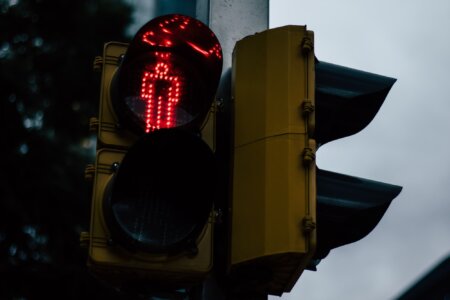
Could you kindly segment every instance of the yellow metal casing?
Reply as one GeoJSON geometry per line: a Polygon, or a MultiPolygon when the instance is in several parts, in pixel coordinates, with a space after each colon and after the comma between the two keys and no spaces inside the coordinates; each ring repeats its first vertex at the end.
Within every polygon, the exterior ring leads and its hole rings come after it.
{"type": "Polygon", "coordinates": [[[315,161],[314,163],[315,141],[311,138],[314,127],[314,69],[313,32],[306,30],[306,26],[288,26],[265,31],[245,38],[237,42],[233,55],[232,91],[234,100],[234,157],[232,213],[231,275],[239,277],[241,273],[258,283],[246,284],[247,288],[266,293],[278,295],[290,291],[313,255],[316,243],[315,223],[316,213],[315,161]]]}
{"type": "MultiPolygon", "coordinates": [[[[184,287],[200,283],[212,268],[213,260],[213,222],[211,216],[196,242],[198,253],[181,253],[177,255],[155,254],[137,251],[132,252],[111,240],[111,233],[105,220],[103,206],[107,187],[114,175],[116,164],[120,164],[127,151],[137,140],[138,136],[127,130],[118,126],[118,120],[111,103],[110,87],[114,74],[117,70],[121,56],[125,54],[128,45],[115,42],[105,43],[102,65],[102,76],[98,126],[97,150],[94,179],[91,215],[91,225],[89,234],[82,235],[82,240],[88,244],[88,267],[101,278],[118,285],[138,280],[148,282],[148,285],[164,288],[184,287]]],[[[214,109],[211,109],[210,117],[204,126],[208,131],[206,143],[214,147],[214,130],[215,120],[214,109]]]]}
{"type": "Polygon", "coordinates": [[[111,99],[111,87],[112,81],[121,59],[122,59],[126,52],[128,44],[115,42],[111,42],[104,45],[104,52],[102,60],[102,73],[100,97],[97,143],[97,150],[106,147],[127,149],[137,141],[137,136],[125,129],[120,128],[117,115],[114,110],[111,99]]]}

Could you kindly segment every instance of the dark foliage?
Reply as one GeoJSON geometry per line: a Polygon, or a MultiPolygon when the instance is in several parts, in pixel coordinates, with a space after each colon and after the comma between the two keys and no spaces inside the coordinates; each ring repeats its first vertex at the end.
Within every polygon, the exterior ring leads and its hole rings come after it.
{"type": "Polygon", "coordinates": [[[0,123],[0,277],[0,299],[86,299],[95,297],[113,299],[119,297],[92,278],[86,270],[86,250],[79,248],[79,233],[88,229],[91,199],[87,184],[84,180],[84,166],[94,160],[95,141],[88,131],[88,118],[97,114],[99,77],[91,70],[94,56],[102,54],[103,43],[111,40],[126,41],[124,30],[130,19],[131,7],[119,1],[61,0],[10,0],[0,2],[0,123]]]}

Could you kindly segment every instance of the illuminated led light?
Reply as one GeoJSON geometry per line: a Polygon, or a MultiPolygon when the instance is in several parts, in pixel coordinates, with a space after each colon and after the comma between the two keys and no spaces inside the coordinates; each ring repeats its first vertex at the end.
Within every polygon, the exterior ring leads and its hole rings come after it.
{"type": "Polygon", "coordinates": [[[145,71],[142,76],[141,91],[140,97],[146,101],[147,107],[145,117],[145,132],[148,133],[161,128],[169,128],[176,125],[176,117],[174,108],[180,99],[180,82],[178,76],[170,75],[171,68],[169,62],[165,60],[169,57],[167,53],[157,53],[157,57],[162,59],[156,63],[151,71],[145,71]]]}
{"type": "Polygon", "coordinates": [[[142,41],[145,43],[152,45],[150,46],[155,46],[156,44],[156,43],[150,40],[149,41],[149,36],[154,36],[154,32],[153,31],[149,31],[145,33],[144,33],[142,37],[142,41]]]}
{"type": "Polygon", "coordinates": [[[220,44],[213,32],[201,22],[187,16],[175,15],[170,15],[157,18],[145,25],[138,33],[128,49],[122,68],[120,96],[125,102],[125,106],[121,107],[118,101],[118,109],[126,109],[122,117],[134,124],[136,131],[141,130],[148,133],[161,128],[184,127],[191,129],[201,125],[201,120],[207,114],[214,91],[214,87],[220,75],[222,59],[222,52],[220,44]],[[131,80],[133,84],[125,84],[131,80]]]}
{"type": "Polygon", "coordinates": [[[206,56],[209,56],[209,52],[190,42],[187,42],[188,46],[189,44],[193,49],[202,54],[206,56]]]}
{"type": "MultiPolygon", "coordinates": [[[[200,27],[204,26],[199,22],[191,22],[190,18],[182,16],[177,16],[167,20],[163,20],[159,23],[156,26],[153,30],[146,32],[142,35],[142,41],[152,46],[171,47],[179,43],[180,40],[183,40],[196,51],[207,57],[213,55],[220,59],[222,58],[220,45],[217,43],[211,46],[204,47],[203,41],[196,39],[192,39],[186,42],[189,38],[184,36],[180,38],[179,33],[185,31],[193,26],[200,27]],[[171,39],[167,39],[167,35],[171,34],[171,39]],[[198,44],[202,44],[202,47],[198,44]]],[[[211,36],[215,38],[214,34],[211,32],[211,36]]]]}
{"type": "Polygon", "coordinates": [[[190,46],[195,50],[205,56],[208,57],[212,54],[214,54],[219,58],[221,58],[221,49],[219,45],[215,45],[209,50],[202,49],[201,47],[191,42],[188,42],[186,43],[190,46]]]}

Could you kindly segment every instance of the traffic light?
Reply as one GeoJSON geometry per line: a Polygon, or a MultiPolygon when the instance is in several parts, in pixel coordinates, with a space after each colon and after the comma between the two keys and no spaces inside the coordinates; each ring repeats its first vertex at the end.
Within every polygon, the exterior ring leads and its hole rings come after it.
{"type": "Polygon", "coordinates": [[[313,109],[315,101],[314,74],[313,32],[299,26],[288,26],[269,30],[245,38],[237,42],[234,50],[232,74],[232,92],[234,100],[234,161],[232,207],[231,258],[231,284],[236,293],[280,294],[290,290],[313,256],[316,245],[316,200],[315,166],[314,159],[316,147],[313,137],[315,122],[313,109]]]}
{"type": "Polygon", "coordinates": [[[102,68],[102,74],[99,117],[91,120],[91,125],[97,132],[97,152],[95,166],[87,170],[94,180],[90,232],[82,234],[81,241],[88,246],[88,266],[93,273],[119,287],[126,288],[143,287],[161,289],[185,288],[200,283],[212,268],[213,254],[213,216],[217,174],[214,150],[214,98],[222,71],[222,56],[221,47],[214,33],[200,21],[183,15],[166,15],[151,20],[139,30],[129,45],[115,42],[105,44],[103,57],[96,59],[96,66],[102,68]]]}
{"type": "Polygon", "coordinates": [[[401,187],[322,170],[316,167],[315,154],[317,147],[327,142],[356,133],[369,124],[378,111],[393,84],[395,79],[318,61],[314,54],[314,35],[304,26],[286,26],[261,32],[238,41],[233,52],[232,89],[234,109],[234,145],[230,269],[231,289],[238,295],[279,295],[290,290],[305,269],[313,269],[333,248],[356,241],[367,235],[377,224],[393,199],[399,194],[401,187]]]}

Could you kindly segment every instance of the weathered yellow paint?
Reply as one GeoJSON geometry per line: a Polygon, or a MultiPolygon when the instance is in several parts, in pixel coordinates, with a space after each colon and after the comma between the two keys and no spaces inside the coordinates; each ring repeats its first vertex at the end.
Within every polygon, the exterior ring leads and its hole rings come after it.
{"type": "Polygon", "coordinates": [[[272,281],[263,288],[273,294],[280,294],[291,289],[313,255],[316,243],[316,230],[305,232],[302,226],[304,218],[316,218],[315,162],[305,164],[302,154],[306,148],[315,152],[315,142],[311,138],[314,127],[314,113],[303,113],[304,102],[308,102],[314,105],[314,52],[304,47],[305,41],[313,42],[313,32],[306,30],[306,26],[288,26],[265,31],[238,41],[234,50],[232,75],[234,107],[234,168],[233,181],[231,258],[232,272],[238,273],[240,267],[258,266],[257,271],[263,266],[272,272],[272,281]]]}

